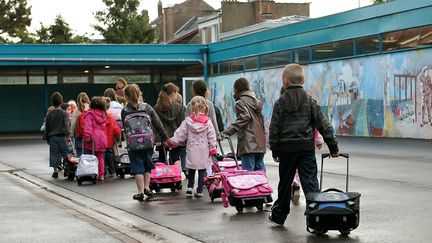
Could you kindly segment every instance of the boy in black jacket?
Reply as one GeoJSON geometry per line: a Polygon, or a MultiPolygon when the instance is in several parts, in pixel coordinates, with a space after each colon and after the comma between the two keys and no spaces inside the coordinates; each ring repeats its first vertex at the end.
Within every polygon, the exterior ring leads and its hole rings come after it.
{"type": "Polygon", "coordinates": [[[316,100],[309,96],[303,88],[305,77],[303,68],[297,64],[289,64],[284,68],[282,76],[283,80],[283,85],[287,91],[275,103],[269,129],[269,141],[275,163],[280,161],[279,170],[280,181],[278,187],[278,197],[273,206],[269,221],[278,226],[283,226],[287,216],[290,212],[291,190],[291,185],[295,175],[296,169],[298,169],[301,183],[304,193],[315,192],[319,192],[319,187],[317,177],[317,167],[315,155],[314,132],[315,128],[320,132],[329,148],[332,157],[337,157],[339,153],[337,142],[333,129],[329,122],[324,115],[316,100]]]}
{"type": "Polygon", "coordinates": [[[60,167],[61,159],[71,155],[72,154],[70,146],[68,144],[70,141],[70,121],[67,112],[60,108],[63,103],[63,96],[58,92],[54,92],[51,97],[52,104],[54,107],[46,116],[46,121],[44,137],[47,141],[50,146],[50,167],[52,167],[54,171],[52,175],[53,178],[58,178],[58,168],[60,167]]]}

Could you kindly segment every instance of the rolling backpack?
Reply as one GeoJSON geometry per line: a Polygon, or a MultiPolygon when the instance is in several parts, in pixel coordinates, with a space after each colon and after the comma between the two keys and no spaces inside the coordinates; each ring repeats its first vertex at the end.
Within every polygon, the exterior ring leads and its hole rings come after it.
{"type": "Polygon", "coordinates": [[[320,180],[320,192],[311,192],[306,195],[306,209],[305,216],[306,214],[307,231],[319,235],[324,234],[329,230],[337,230],[344,235],[348,235],[353,230],[357,228],[359,224],[360,214],[360,198],[361,194],[357,192],[348,192],[349,168],[349,154],[340,154],[340,156],[347,159],[346,190],[345,192],[338,189],[332,188],[322,191],[323,162],[325,158],[329,157],[329,154],[322,154],[322,158],[320,180]]]}
{"type": "Polygon", "coordinates": [[[154,145],[155,139],[152,122],[150,115],[146,112],[148,104],[144,103],[140,103],[137,111],[133,111],[130,107],[126,107],[125,110],[127,114],[124,120],[124,132],[126,139],[127,147],[128,151],[152,150],[154,145]]]}

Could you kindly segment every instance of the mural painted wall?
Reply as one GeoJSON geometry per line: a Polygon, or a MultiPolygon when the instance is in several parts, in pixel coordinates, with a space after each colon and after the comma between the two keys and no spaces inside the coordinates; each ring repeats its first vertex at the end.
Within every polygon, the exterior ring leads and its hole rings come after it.
{"type": "MultiPolygon", "coordinates": [[[[311,64],[305,66],[306,76],[305,88],[319,103],[339,135],[375,137],[400,137],[432,139],[432,49],[418,50],[358,58],[311,64]]],[[[254,91],[264,104],[264,115],[267,129],[270,121],[273,105],[279,97],[279,92],[282,85],[281,76],[282,68],[277,68],[218,76],[209,78],[209,86],[212,92],[212,98],[223,113],[225,125],[235,120],[234,103],[232,96],[232,89],[234,81],[241,76],[249,80],[254,91]]]]}

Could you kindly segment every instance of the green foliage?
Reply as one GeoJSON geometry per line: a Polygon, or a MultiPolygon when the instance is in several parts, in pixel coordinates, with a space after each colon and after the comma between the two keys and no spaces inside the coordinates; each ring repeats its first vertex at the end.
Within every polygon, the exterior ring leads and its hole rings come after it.
{"type": "Polygon", "coordinates": [[[22,42],[25,41],[31,41],[31,37],[27,31],[27,27],[31,25],[31,6],[27,6],[27,0],[0,0],[0,43],[13,42],[14,39],[22,42]]]}
{"type": "Polygon", "coordinates": [[[47,27],[42,24],[40,28],[36,32],[35,37],[36,35],[36,43],[49,43],[54,44],[75,43],[86,43],[90,42],[90,39],[84,36],[78,35],[74,36],[71,29],[68,23],[61,17],[63,16],[58,15],[55,20],[53,24],[47,27]]]}
{"type": "Polygon", "coordinates": [[[149,19],[147,11],[143,11],[138,14],[138,9],[140,1],[138,0],[102,0],[107,7],[105,10],[96,12],[95,16],[99,23],[99,24],[93,26],[95,30],[100,32],[104,36],[106,43],[150,43],[154,42],[156,35],[156,31],[149,26],[149,19]]]}
{"type": "Polygon", "coordinates": [[[393,0],[372,0],[373,4],[379,4],[392,1],[393,0]]]}

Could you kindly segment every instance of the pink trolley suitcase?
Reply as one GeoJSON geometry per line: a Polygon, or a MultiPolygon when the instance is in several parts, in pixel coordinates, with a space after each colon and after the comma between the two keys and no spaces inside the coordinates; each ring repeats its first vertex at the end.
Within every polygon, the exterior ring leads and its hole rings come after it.
{"type": "MultiPolygon", "coordinates": [[[[271,195],[273,191],[264,172],[262,171],[245,171],[240,170],[230,173],[223,173],[221,176],[223,191],[221,195],[224,205],[224,207],[228,207],[228,205],[235,206],[239,214],[242,213],[244,207],[256,207],[259,211],[263,210],[263,204],[266,203],[272,202],[273,200],[271,195]]],[[[232,151],[233,149],[231,140],[229,138],[229,143],[232,151]]],[[[235,161],[237,163],[237,159],[234,153],[235,161]]]]}
{"type": "Polygon", "coordinates": [[[155,162],[155,168],[151,170],[150,190],[155,190],[157,193],[161,191],[159,190],[165,188],[170,188],[173,193],[177,190],[180,190],[182,186],[181,181],[182,181],[181,170],[177,165],[168,165],[162,162],[155,162]]]}

